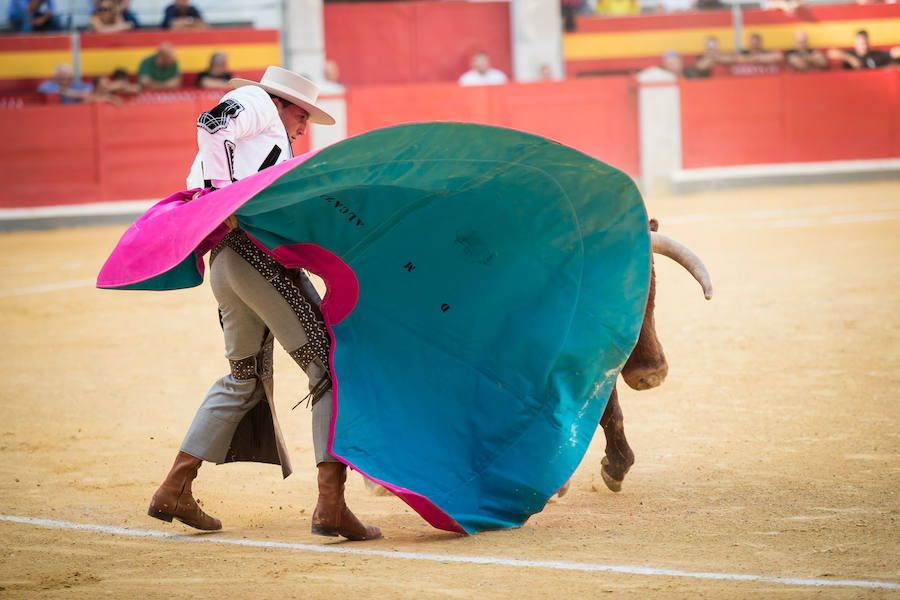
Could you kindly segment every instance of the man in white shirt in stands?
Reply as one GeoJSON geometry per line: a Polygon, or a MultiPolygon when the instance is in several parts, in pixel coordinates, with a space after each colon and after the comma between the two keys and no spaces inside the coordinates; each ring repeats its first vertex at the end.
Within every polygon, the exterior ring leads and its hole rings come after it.
{"type": "MultiPolygon", "coordinates": [[[[273,335],[308,376],[313,415],[313,443],[318,472],[319,498],[312,516],[312,533],[361,540],[382,537],[378,527],[364,525],[351,513],[344,500],[345,465],[330,455],[327,448],[333,407],[329,362],[330,338],[318,307],[319,297],[302,271],[283,267],[254,244],[232,216],[226,222],[231,230],[210,255],[210,285],[217,300],[231,372],[213,385],[195,416],[171,470],[151,500],[148,515],[169,522],[174,518],[201,530],[221,530],[221,521],[205,513],[195,502],[190,487],[203,460],[218,463],[246,460],[280,464],[285,477],[292,471],[272,402],[272,339],[273,335]]],[[[269,67],[259,82],[235,78],[229,82],[236,89],[224,95],[217,106],[201,114],[197,122],[199,151],[188,176],[188,187],[220,188],[292,157],[291,142],[306,131],[307,123],[334,124],[334,118],[317,106],[318,86],[299,75],[278,67],[269,67]]]]}
{"type": "Polygon", "coordinates": [[[472,69],[461,75],[458,81],[459,85],[466,86],[497,85],[507,83],[508,79],[506,75],[501,71],[490,66],[490,60],[487,54],[483,52],[479,52],[472,57],[471,65],[472,69]]]}

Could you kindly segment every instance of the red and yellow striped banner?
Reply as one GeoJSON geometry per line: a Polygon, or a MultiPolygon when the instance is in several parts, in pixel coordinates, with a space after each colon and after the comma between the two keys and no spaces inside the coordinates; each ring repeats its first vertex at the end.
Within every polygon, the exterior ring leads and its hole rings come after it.
{"type": "MultiPolygon", "coordinates": [[[[211,54],[222,51],[228,54],[229,68],[234,71],[250,71],[263,70],[266,66],[281,64],[281,51],[278,31],[237,28],[229,28],[192,32],[154,31],[113,34],[80,34],[82,75],[89,77],[110,73],[117,68],[123,68],[134,75],[141,60],[153,53],[160,43],[169,41],[174,47],[181,70],[186,73],[198,72],[207,68],[211,54]]],[[[0,79],[41,79],[49,77],[57,64],[73,62],[71,37],[67,35],[45,36],[12,36],[0,38],[0,79]]]]}

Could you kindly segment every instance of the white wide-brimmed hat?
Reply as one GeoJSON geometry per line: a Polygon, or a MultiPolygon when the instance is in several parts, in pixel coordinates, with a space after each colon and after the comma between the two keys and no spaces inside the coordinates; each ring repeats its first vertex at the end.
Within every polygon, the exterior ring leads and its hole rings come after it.
{"type": "Polygon", "coordinates": [[[259,82],[241,78],[233,78],[228,82],[232,87],[237,88],[249,85],[255,85],[272,94],[291,103],[299,106],[309,113],[308,122],[329,125],[336,123],[334,118],[315,104],[320,90],[316,84],[302,76],[286,69],[275,66],[269,66],[259,82]]]}

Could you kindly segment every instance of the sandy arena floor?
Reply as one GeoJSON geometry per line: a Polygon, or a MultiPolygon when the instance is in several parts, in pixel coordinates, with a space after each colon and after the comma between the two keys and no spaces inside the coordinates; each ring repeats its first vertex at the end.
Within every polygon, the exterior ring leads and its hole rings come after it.
{"type": "Polygon", "coordinates": [[[900,182],[727,191],[649,201],[663,231],[691,245],[706,260],[715,282],[715,298],[707,303],[689,275],[663,258],[658,260],[657,328],[671,364],[668,379],[659,389],[637,393],[620,386],[626,429],[638,460],[619,495],[605,490],[600,479],[602,433],[587,454],[568,494],[519,529],[461,537],[432,529],[396,498],[370,496],[355,474],[349,487],[349,504],[362,519],[381,526],[386,539],[368,543],[342,543],[308,534],[315,490],[308,411],[289,408],[304,391],[303,377],[280,349],[276,361],[278,407],[297,472],[284,482],[277,467],[254,465],[204,466],[194,488],[204,507],[226,523],[222,533],[202,535],[146,517],[145,510],[207,388],[226,368],[212,295],[207,287],[167,293],[98,291],[89,284],[125,226],[0,234],[0,330],[5,347],[0,374],[6,383],[0,399],[0,598],[335,598],[597,598],[859,598],[900,598],[900,182]],[[85,531],[3,520],[11,516],[179,534],[168,538],[85,531]],[[704,579],[664,571],[787,578],[881,582],[871,589],[860,584],[823,587],[800,581],[704,579]],[[315,552],[308,548],[185,542],[189,539],[276,542],[336,549],[337,553],[315,552]],[[421,558],[421,554],[482,557],[483,563],[421,558]],[[585,566],[575,569],[499,560],[575,562],[585,566]],[[650,571],[601,570],[609,566],[645,567],[650,571]],[[379,550],[385,554],[347,554],[346,550],[379,550]]]}

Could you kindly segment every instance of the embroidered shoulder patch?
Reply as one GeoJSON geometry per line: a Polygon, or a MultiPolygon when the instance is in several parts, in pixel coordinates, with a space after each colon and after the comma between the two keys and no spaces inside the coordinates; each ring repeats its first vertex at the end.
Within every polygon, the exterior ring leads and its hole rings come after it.
{"type": "Polygon", "coordinates": [[[197,126],[202,127],[212,135],[227,126],[230,120],[235,117],[244,110],[243,105],[232,99],[227,99],[212,109],[201,114],[198,119],[197,126]]]}

